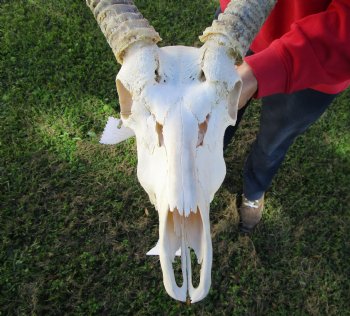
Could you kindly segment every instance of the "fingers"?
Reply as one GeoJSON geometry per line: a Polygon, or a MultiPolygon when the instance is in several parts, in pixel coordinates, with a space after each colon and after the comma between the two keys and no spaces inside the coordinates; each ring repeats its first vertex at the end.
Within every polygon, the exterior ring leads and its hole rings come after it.
{"type": "Polygon", "coordinates": [[[238,107],[239,109],[243,107],[256,93],[258,88],[258,84],[253,72],[251,68],[247,63],[243,62],[240,66],[237,67],[238,74],[240,75],[243,84],[241,96],[240,98],[238,107]]]}

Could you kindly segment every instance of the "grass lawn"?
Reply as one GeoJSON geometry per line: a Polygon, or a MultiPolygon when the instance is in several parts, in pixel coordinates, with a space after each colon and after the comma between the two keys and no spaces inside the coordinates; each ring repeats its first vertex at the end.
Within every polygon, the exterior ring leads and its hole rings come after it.
{"type": "MultiPolygon", "coordinates": [[[[119,67],[84,0],[1,0],[0,5],[0,285],[0,315],[309,315],[350,315],[350,198],[350,116],[349,112],[350,90],[345,91],[315,125],[293,145],[267,196],[266,210],[261,224],[251,237],[240,235],[237,228],[236,198],[240,195],[243,163],[258,127],[259,103],[253,104],[246,114],[236,138],[226,153],[227,175],[211,206],[213,250],[212,288],[207,298],[191,307],[175,301],[165,293],[158,258],[144,256],[157,240],[158,228],[157,214],[136,178],[136,147],[133,139],[117,146],[101,146],[98,141],[108,116],[117,115],[119,108],[114,80],[119,67]]],[[[198,45],[198,36],[211,22],[218,1],[140,1],[134,1],[164,39],[161,45],[198,45]]]]}

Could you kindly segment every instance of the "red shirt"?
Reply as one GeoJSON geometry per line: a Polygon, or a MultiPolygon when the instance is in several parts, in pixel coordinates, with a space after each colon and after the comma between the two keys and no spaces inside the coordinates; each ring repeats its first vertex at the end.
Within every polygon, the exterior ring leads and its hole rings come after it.
{"type": "MultiPolygon", "coordinates": [[[[278,93],[290,93],[307,88],[311,88],[326,93],[335,94],[347,88],[350,84],[350,0],[279,0],[258,34],[251,45],[251,49],[255,54],[244,59],[250,65],[258,82],[258,89],[257,98],[278,93]]],[[[221,0],[221,7],[223,11],[230,0],[221,0]]]]}

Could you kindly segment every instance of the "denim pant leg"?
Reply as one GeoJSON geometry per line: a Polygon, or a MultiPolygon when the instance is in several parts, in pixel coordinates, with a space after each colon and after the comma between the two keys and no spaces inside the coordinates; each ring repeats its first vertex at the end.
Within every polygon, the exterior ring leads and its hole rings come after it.
{"type": "Polygon", "coordinates": [[[310,89],[306,89],[289,95],[281,94],[271,96],[263,98],[262,105],[260,123],[260,128],[256,139],[252,146],[250,153],[246,161],[244,169],[244,175],[243,194],[250,200],[257,200],[263,195],[270,185],[289,148],[297,136],[304,132],[310,125],[318,119],[334,99],[336,95],[327,94],[310,89]]]}

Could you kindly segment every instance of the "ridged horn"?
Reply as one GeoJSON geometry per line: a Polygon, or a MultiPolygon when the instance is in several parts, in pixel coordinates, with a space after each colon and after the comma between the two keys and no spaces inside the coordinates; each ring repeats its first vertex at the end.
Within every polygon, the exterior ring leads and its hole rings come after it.
{"type": "Polygon", "coordinates": [[[138,10],[137,8],[131,0],[86,0],[87,4],[93,13],[115,56],[118,62],[122,64],[125,50],[132,44],[139,41],[149,42],[155,44],[161,40],[160,36],[138,10]]]}
{"type": "Polygon", "coordinates": [[[203,43],[211,39],[220,38],[219,43],[226,45],[233,49],[236,58],[240,59],[245,56],[253,40],[273,8],[277,1],[275,0],[232,0],[228,5],[224,13],[220,14],[218,20],[214,20],[211,26],[207,28],[199,38],[203,43]]]}

